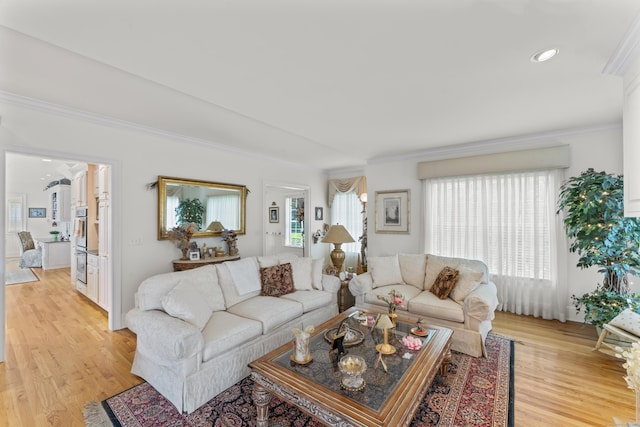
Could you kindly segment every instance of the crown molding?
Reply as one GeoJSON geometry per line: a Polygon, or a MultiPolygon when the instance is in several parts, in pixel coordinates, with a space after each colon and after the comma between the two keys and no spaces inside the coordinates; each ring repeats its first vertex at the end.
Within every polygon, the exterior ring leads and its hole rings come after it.
{"type": "Polygon", "coordinates": [[[532,148],[543,148],[544,146],[557,144],[556,138],[575,136],[584,134],[597,133],[605,131],[622,129],[622,122],[610,125],[576,128],[554,131],[543,132],[510,137],[478,141],[448,146],[437,147],[417,152],[407,153],[399,155],[382,157],[370,159],[366,164],[380,164],[394,161],[411,160],[415,160],[423,158],[436,159],[441,159],[457,157],[468,155],[488,154],[497,152],[522,150],[532,148]]]}
{"type": "Polygon", "coordinates": [[[276,162],[300,169],[307,169],[311,166],[285,160],[238,148],[223,143],[197,138],[131,122],[76,109],[61,105],[0,90],[0,103],[8,104],[43,112],[62,116],[108,127],[142,133],[181,142],[217,150],[229,152],[258,159],[263,161],[276,162]]]}
{"type": "Polygon", "coordinates": [[[640,13],[634,20],[621,41],[603,69],[603,73],[619,76],[623,76],[632,62],[640,56],[640,13]]]}

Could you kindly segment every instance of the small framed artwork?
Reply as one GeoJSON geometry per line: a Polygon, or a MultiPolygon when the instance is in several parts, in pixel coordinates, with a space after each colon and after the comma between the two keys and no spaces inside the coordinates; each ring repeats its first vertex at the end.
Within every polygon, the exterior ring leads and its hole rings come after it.
{"type": "Polygon", "coordinates": [[[29,218],[45,218],[46,216],[46,208],[29,208],[28,210],[28,214],[29,218]]]}
{"type": "Polygon", "coordinates": [[[375,219],[375,233],[409,233],[410,203],[410,193],[408,189],[406,190],[400,190],[376,192],[375,219]]]}
{"type": "Polygon", "coordinates": [[[194,251],[190,252],[190,260],[200,260],[200,252],[198,251],[194,251]]]}
{"type": "Polygon", "coordinates": [[[269,222],[272,223],[279,223],[279,207],[275,206],[276,207],[271,206],[273,207],[269,207],[269,222]]]}
{"type": "Polygon", "coordinates": [[[315,207],[315,220],[323,220],[323,208],[321,207],[315,207]]]}

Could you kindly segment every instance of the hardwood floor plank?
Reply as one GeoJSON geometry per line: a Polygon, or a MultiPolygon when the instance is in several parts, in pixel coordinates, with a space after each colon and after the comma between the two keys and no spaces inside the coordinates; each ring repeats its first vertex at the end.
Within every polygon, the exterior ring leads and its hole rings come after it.
{"type": "MultiPolygon", "coordinates": [[[[71,288],[68,269],[43,271],[34,268],[41,281],[6,287],[7,325],[7,361],[0,365],[0,426],[83,426],[82,408],[90,400],[100,401],[141,382],[130,371],[136,344],[135,335],[126,330],[112,332],[108,331],[106,313],[71,288]]],[[[614,426],[613,417],[631,421],[635,416],[635,397],[624,381],[625,370],[621,366],[623,361],[604,353],[591,351],[597,339],[594,327],[572,322],[563,323],[498,312],[494,324],[494,333],[515,339],[515,426],[536,427],[563,426],[614,426]]]]}

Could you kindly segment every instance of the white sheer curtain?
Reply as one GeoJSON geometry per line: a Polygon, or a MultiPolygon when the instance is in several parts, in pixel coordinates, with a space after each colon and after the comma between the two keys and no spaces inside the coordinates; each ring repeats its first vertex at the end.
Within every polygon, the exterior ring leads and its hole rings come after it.
{"type": "Polygon", "coordinates": [[[568,301],[566,277],[566,242],[562,228],[561,219],[556,213],[556,200],[562,180],[562,173],[559,169],[504,174],[440,178],[424,180],[425,220],[425,252],[441,255],[480,259],[488,265],[492,278],[498,289],[499,310],[551,319],[566,320],[565,307],[568,301]]]}
{"type": "Polygon", "coordinates": [[[174,196],[167,195],[166,202],[166,219],[167,231],[177,226],[177,217],[176,210],[179,205],[179,197],[174,195],[174,196]]]}
{"type": "Polygon", "coordinates": [[[362,215],[363,206],[358,196],[355,191],[345,193],[337,192],[334,197],[331,211],[332,224],[340,224],[344,226],[355,241],[354,243],[343,244],[342,249],[345,253],[345,266],[354,267],[357,265],[357,258],[360,252],[360,243],[358,239],[362,234],[363,230],[362,215]]]}
{"type": "Polygon", "coordinates": [[[240,199],[238,194],[231,194],[229,195],[221,195],[211,196],[207,198],[206,216],[205,227],[206,227],[213,221],[219,221],[227,230],[240,230],[240,221],[240,199]]]}

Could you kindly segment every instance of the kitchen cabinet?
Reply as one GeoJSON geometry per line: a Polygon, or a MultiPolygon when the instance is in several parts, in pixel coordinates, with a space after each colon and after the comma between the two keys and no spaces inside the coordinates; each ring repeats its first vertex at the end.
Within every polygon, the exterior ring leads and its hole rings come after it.
{"type": "Polygon", "coordinates": [[[111,306],[109,295],[109,291],[111,287],[109,259],[109,256],[99,256],[98,279],[98,298],[97,302],[99,306],[105,310],[109,311],[111,306]]]}
{"type": "Polygon", "coordinates": [[[70,185],[64,185],[58,184],[48,189],[49,209],[49,216],[50,221],[65,222],[71,221],[71,211],[70,206],[71,202],[70,197],[70,185]]]}
{"type": "Polygon", "coordinates": [[[71,264],[71,247],[69,241],[60,241],[49,238],[36,239],[42,247],[42,266],[43,270],[47,270],[61,268],[69,268],[71,264]]]}
{"type": "Polygon", "coordinates": [[[99,218],[98,225],[98,252],[100,256],[108,256],[110,253],[110,224],[111,220],[110,207],[110,200],[102,199],[99,200],[98,209],[99,218]]]}
{"type": "Polygon", "coordinates": [[[87,171],[82,171],[75,174],[72,180],[71,189],[72,198],[71,199],[71,204],[74,206],[87,206],[87,171]]]}
{"type": "Polygon", "coordinates": [[[108,199],[110,195],[111,176],[110,175],[110,165],[98,165],[98,197],[101,199],[108,199]]]}
{"type": "Polygon", "coordinates": [[[99,266],[98,257],[94,254],[87,254],[87,291],[86,296],[93,301],[97,303],[99,294],[99,266]]]}

